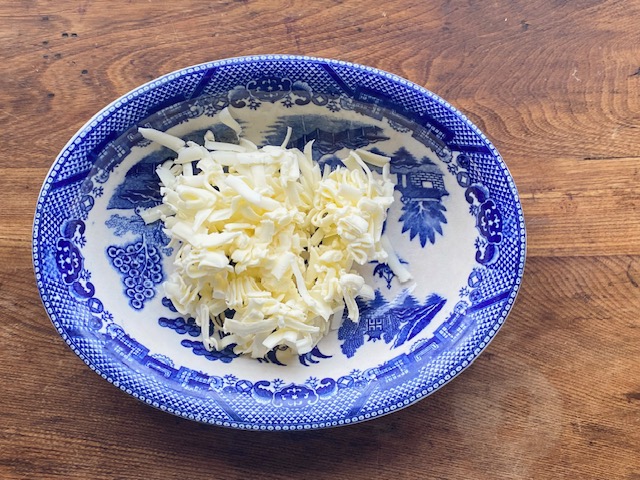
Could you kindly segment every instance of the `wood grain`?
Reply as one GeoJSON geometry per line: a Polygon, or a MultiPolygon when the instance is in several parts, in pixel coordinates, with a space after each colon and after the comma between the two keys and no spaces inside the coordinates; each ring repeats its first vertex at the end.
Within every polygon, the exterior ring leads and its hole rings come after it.
{"type": "Polygon", "coordinates": [[[4,346],[0,359],[0,479],[45,478],[139,479],[201,476],[231,479],[260,478],[609,479],[640,480],[640,178],[640,61],[638,57],[640,1],[550,0],[473,2],[398,0],[374,3],[361,0],[229,0],[165,2],[7,0],[0,4],[0,117],[4,154],[0,158],[0,266],[0,340],[4,346]],[[528,259],[524,284],[511,317],[489,348],[459,379],[412,407],[368,423],[328,431],[269,434],[241,432],[203,426],[156,411],[126,396],[89,370],[60,340],[40,304],[31,266],[31,225],[39,188],[53,160],[70,136],[100,108],[129,90],[157,76],[185,66],[216,59],[258,53],[294,53],[342,59],[370,65],[401,75],[439,94],[463,111],[491,138],[504,157],[519,187],[528,227],[528,259]]]}

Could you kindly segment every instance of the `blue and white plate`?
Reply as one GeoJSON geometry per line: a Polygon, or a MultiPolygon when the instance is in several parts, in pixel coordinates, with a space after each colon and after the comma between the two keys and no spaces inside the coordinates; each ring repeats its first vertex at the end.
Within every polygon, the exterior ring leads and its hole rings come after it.
{"type": "Polygon", "coordinates": [[[33,259],[38,287],[45,307],[57,331],[79,357],[106,380],[151,406],[200,422],[253,430],[315,429],[364,421],[400,409],[432,393],[468,366],[491,341],[511,309],[522,278],[525,259],[525,225],[516,187],[497,150],[469,120],[444,100],[405,79],[368,67],[317,58],[272,55],[230,59],[194,66],[162,77],[130,92],[99,112],[68,142],[53,165],[42,187],[34,220],[33,259]],[[223,140],[227,133],[215,115],[226,106],[243,126],[245,137],[259,144],[281,144],[289,125],[294,130],[289,146],[301,146],[313,139],[315,161],[332,164],[348,149],[363,148],[392,157],[391,172],[397,181],[396,198],[385,227],[401,260],[413,274],[415,281],[401,285],[386,264],[371,263],[361,269],[377,293],[374,300],[360,303],[361,319],[357,324],[347,320],[307,355],[291,358],[277,350],[260,360],[235,355],[231,349],[212,353],[203,348],[194,319],[182,318],[164,297],[162,283],[170,271],[173,252],[159,224],[145,225],[138,212],[161,202],[154,167],[172,154],[142,139],[136,127],[148,126],[201,142],[203,133],[210,128],[223,140]]]}

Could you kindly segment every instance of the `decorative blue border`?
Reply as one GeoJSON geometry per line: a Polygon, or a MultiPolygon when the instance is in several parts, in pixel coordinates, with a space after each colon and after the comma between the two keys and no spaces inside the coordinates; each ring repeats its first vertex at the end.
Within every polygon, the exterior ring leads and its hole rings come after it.
{"type": "MultiPolygon", "coordinates": [[[[230,59],[194,66],[163,76],[136,89],[115,101],[93,117],[67,144],[52,166],[40,192],[33,226],[33,259],[36,278],[42,301],[57,331],[78,356],[97,373],[124,391],[155,407],[197,421],[236,428],[260,430],[303,430],[354,423],[385,414],[408,405],[438,389],[470,364],[491,340],[504,321],[516,297],[524,270],[526,239],[524,219],[515,184],[499,154],[483,134],[462,114],[447,102],[425,89],[395,75],[372,68],[335,60],[285,55],[264,55],[230,59]],[[166,387],[166,374],[148,363],[143,371],[134,370],[122,363],[122,357],[134,360],[140,352],[117,331],[105,332],[99,329],[110,317],[99,300],[94,298],[89,275],[83,275],[81,254],[70,240],[84,233],[66,221],[85,218],[92,205],[92,198],[87,191],[86,179],[112,170],[109,158],[117,157],[117,152],[110,152],[111,142],[128,131],[145,118],[174,103],[232,88],[234,79],[226,86],[214,76],[222,69],[247,76],[246,70],[271,72],[286,68],[317,72],[318,66],[346,91],[358,86],[389,98],[390,102],[404,108],[403,115],[418,123],[433,127],[432,148],[441,155],[443,147],[464,152],[485,171],[492,171],[503,191],[491,191],[491,180],[485,184],[491,198],[508,206],[517,218],[505,254],[515,259],[513,281],[491,297],[467,307],[461,303],[438,333],[443,343],[451,342],[451,349],[443,351],[432,341],[413,346],[412,351],[366,372],[355,372],[337,380],[315,379],[308,389],[300,385],[280,385],[268,380],[261,390],[238,379],[206,379],[191,371],[182,381],[182,390],[166,387]],[[49,264],[56,248],[72,253],[76,263],[62,267],[49,264]],[[68,200],[63,211],[52,204],[54,192],[59,201],[68,200]],[[301,395],[306,396],[306,404],[290,404],[301,395]],[[244,388],[251,388],[253,395],[241,395],[244,388]],[[454,125],[460,132],[452,132],[445,124],[454,125]],[[116,339],[123,339],[125,347],[118,348],[116,339]],[[465,328],[471,324],[476,326],[470,332],[465,328]],[[244,414],[251,411],[256,421],[244,414]],[[56,273],[65,277],[51,280],[56,273]],[[246,403],[234,406],[233,401],[246,403]]],[[[157,365],[167,365],[166,359],[157,359],[157,365]]]]}

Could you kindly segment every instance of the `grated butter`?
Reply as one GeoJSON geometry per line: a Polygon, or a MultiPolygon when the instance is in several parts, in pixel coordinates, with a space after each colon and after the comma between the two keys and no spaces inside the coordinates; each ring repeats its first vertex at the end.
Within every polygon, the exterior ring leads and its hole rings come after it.
{"type": "MultiPolygon", "coordinates": [[[[260,358],[276,347],[288,347],[295,354],[307,354],[330,329],[339,326],[345,306],[351,320],[358,321],[359,314],[356,297],[373,298],[374,291],[352,267],[372,261],[388,262],[404,282],[412,277],[400,263],[382,233],[387,211],[393,200],[394,186],[389,177],[389,158],[360,150],[351,152],[343,161],[344,167],[322,169],[311,160],[311,143],[303,151],[285,148],[292,132],[289,128],[283,146],[257,146],[241,137],[238,144],[217,142],[211,130],[204,135],[204,147],[150,128],[139,128],[143,136],[175,151],[178,157],[157,167],[163,203],[141,214],[146,223],[162,220],[173,245],[177,247],[173,271],[164,285],[165,293],[180,313],[193,317],[201,328],[203,343],[208,350],[234,345],[234,352],[260,358]],[[383,168],[382,176],[374,176],[367,163],[383,168]]],[[[218,117],[239,135],[242,129],[226,109],[218,117]]]]}

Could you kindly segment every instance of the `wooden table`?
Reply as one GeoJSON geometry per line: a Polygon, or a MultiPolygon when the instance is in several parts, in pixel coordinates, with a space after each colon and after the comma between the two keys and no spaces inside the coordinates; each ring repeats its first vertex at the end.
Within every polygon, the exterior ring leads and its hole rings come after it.
{"type": "Polygon", "coordinates": [[[640,1],[501,0],[480,2],[411,0],[363,1],[210,0],[206,2],[5,0],[0,6],[0,120],[4,153],[0,157],[1,228],[0,233],[0,343],[0,479],[296,478],[311,479],[640,479],[640,54],[640,1]],[[403,411],[369,422],[339,429],[302,433],[253,433],[203,426],[151,409],[114,388],[86,367],[59,338],[40,303],[31,266],[31,223],[39,188],[51,163],[68,138],[97,110],[137,85],[180,67],[215,59],[257,53],[296,53],[349,60],[393,72],[435,91],[467,114],[492,140],[503,155],[519,187],[527,221],[529,245],[524,284],[509,320],[489,348],[467,371],[436,394],[403,411]]]}

